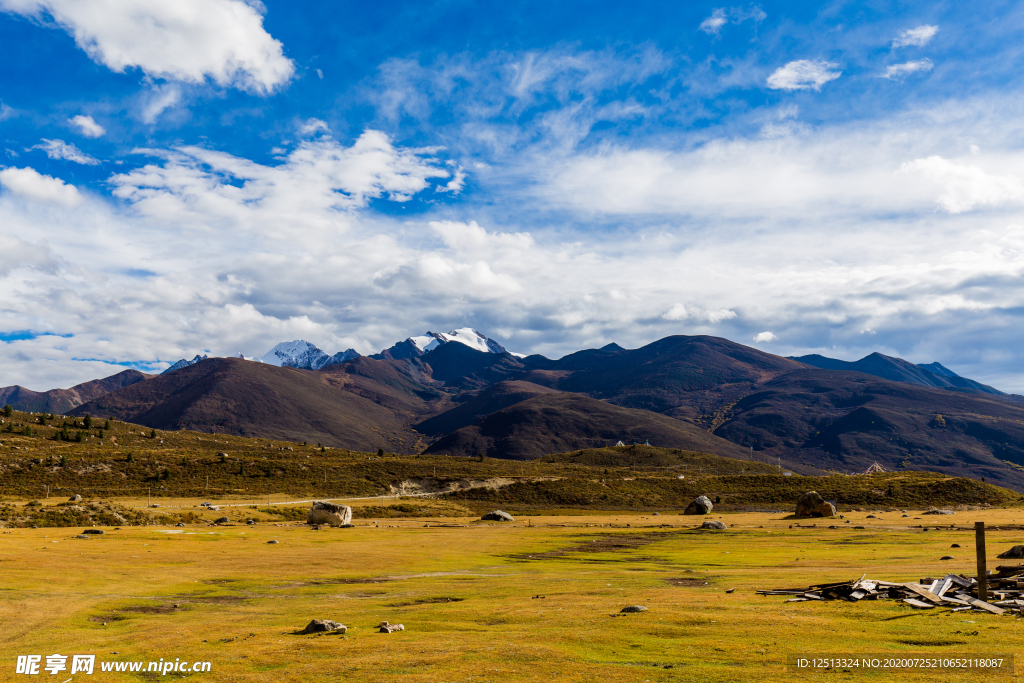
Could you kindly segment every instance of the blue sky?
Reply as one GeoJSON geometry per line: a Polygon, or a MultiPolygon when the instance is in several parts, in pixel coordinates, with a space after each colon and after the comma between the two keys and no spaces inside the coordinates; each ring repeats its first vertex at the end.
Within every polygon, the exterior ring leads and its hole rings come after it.
{"type": "Polygon", "coordinates": [[[369,354],[412,334],[473,326],[515,351],[553,356],[614,341],[631,348],[670,334],[714,334],[780,354],[818,353],[851,360],[876,350],[917,362],[934,362],[1009,391],[1024,392],[1019,333],[1024,301],[1024,166],[1020,78],[1024,9],[1014,3],[850,3],[506,2],[282,3],[233,0],[0,0],[0,42],[6,47],[0,97],[0,381],[45,390],[109,374],[126,364],[154,371],[195,353],[261,355],[278,342],[303,337],[331,353],[349,347],[369,354]]]}

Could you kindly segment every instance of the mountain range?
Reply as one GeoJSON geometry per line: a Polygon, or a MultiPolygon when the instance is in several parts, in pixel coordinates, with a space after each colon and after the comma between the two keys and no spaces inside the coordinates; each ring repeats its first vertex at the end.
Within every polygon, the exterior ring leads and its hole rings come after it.
{"type": "MultiPolygon", "coordinates": [[[[784,358],[713,336],[671,336],[633,350],[614,345],[580,351],[558,359],[514,355],[473,329],[411,337],[377,354],[323,364],[326,354],[307,342],[289,342],[266,356],[273,362],[252,362],[239,358],[197,358],[162,376],[119,375],[58,392],[73,392],[81,402],[71,413],[116,418],[161,429],[183,429],[309,441],[347,449],[531,459],[550,453],[617,444],[643,443],[774,463],[799,473],[858,472],[877,462],[887,469],[924,469],[977,478],[1024,491],[1024,406],[1020,398],[959,376],[937,363],[920,366],[876,353],[853,363],[817,356],[784,358]]],[[[12,387],[0,395],[20,409],[43,395],[12,387]]]]}

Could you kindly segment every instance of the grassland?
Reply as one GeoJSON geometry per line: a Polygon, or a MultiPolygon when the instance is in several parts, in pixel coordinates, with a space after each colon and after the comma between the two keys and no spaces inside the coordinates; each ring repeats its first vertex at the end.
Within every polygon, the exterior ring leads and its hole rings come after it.
{"type": "MultiPolygon", "coordinates": [[[[917,529],[935,518],[853,515],[855,526],[793,528],[783,514],[725,513],[719,517],[731,526],[727,532],[695,531],[691,518],[616,513],[569,517],[534,517],[504,525],[473,522],[470,518],[360,520],[355,529],[315,531],[292,522],[251,526],[128,527],[88,540],[76,539],[77,529],[10,529],[0,533],[0,568],[5,580],[0,605],[0,661],[9,680],[18,654],[97,654],[102,661],[181,659],[212,662],[210,674],[184,676],[185,680],[265,682],[370,681],[759,681],[782,677],[795,681],[821,679],[784,670],[788,653],[980,655],[1019,652],[1024,640],[1015,617],[916,609],[895,601],[786,604],[783,598],[756,596],[755,589],[869,577],[904,581],[973,568],[973,519],[1002,524],[1024,521],[1024,511],[1011,509],[944,516],[960,528],[917,529]],[[312,618],[332,618],[350,627],[346,636],[295,635],[312,618]],[[382,620],[404,624],[407,630],[385,636],[373,628],[382,620]],[[613,617],[623,606],[646,605],[647,612],[613,617]],[[954,561],[938,560],[952,551],[954,561]]],[[[1009,677],[929,672],[899,676],[901,680],[1003,680],[1009,677]]],[[[1020,540],[1020,531],[991,531],[991,553],[1020,540]]],[[[159,680],[161,675],[107,673],[95,680],[159,680]]],[[[836,673],[843,680],[894,680],[890,674],[836,673]]]]}
{"type": "MultiPolygon", "coordinates": [[[[820,676],[786,672],[786,656],[793,653],[985,655],[1018,651],[1023,641],[1016,617],[912,608],[894,601],[791,604],[753,591],[858,578],[910,580],[974,569],[973,520],[1003,527],[988,532],[990,565],[1000,550],[1024,541],[1019,494],[979,482],[927,473],[904,472],[858,477],[784,477],[765,465],[682,451],[641,447],[567,452],[529,463],[444,457],[359,453],[292,443],[185,432],[157,432],[116,421],[100,436],[94,423],[80,441],[53,440],[53,435],[86,431],[82,424],[32,425],[33,415],[14,414],[11,432],[0,433],[0,591],[0,680],[19,679],[13,672],[18,654],[96,654],[99,661],[208,660],[207,674],[96,673],[95,681],[167,680],[268,682],[367,681],[707,681],[818,680],[820,676]],[[345,497],[354,508],[355,528],[313,530],[302,523],[310,498],[345,497]],[[796,524],[788,512],[796,495],[810,487],[839,502],[846,519],[796,524]],[[730,525],[725,532],[699,531],[695,519],[678,513],[699,492],[721,501],[712,515],[730,525]],[[297,635],[312,618],[334,619],[350,627],[346,635],[297,635]],[[478,513],[498,506],[516,515],[513,524],[481,523],[478,513]],[[403,632],[380,635],[374,627],[383,620],[405,624],[403,632]],[[957,506],[953,516],[922,516],[930,506],[957,506]],[[78,525],[98,526],[106,533],[81,539],[78,525]],[[647,606],[645,613],[617,616],[622,606],[647,606]],[[417,489],[449,492],[428,496],[397,496],[417,489]]],[[[900,675],[901,680],[1001,680],[1008,677],[931,671],[900,675]]],[[[892,674],[851,671],[843,679],[892,681],[892,674]]]]}

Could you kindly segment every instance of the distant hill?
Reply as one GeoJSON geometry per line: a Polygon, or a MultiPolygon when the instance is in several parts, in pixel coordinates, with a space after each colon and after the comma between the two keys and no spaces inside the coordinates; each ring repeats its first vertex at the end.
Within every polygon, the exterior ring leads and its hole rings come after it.
{"type": "Polygon", "coordinates": [[[548,454],[580,449],[613,446],[620,440],[627,444],[649,442],[655,446],[705,452],[735,458],[749,458],[749,451],[686,422],[645,411],[625,408],[581,395],[566,393],[540,394],[492,413],[472,425],[458,429],[433,443],[425,453],[473,456],[479,454],[491,457],[531,460],[548,454]]]}
{"type": "Polygon", "coordinates": [[[367,386],[358,375],[349,376],[345,373],[322,373],[270,365],[232,358],[212,358],[104,396],[78,407],[72,414],[114,418],[166,430],[182,429],[314,442],[366,451],[382,448],[393,452],[410,453],[419,451],[418,436],[407,427],[411,417],[402,408],[422,406],[423,400],[412,396],[400,401],[403,391],[384,386],[379,393],[393,404],[389,408],[359,394],[367,386]]]}
{"type": "Polygon", "coordinates": [[[916,365],[902,359],[888,356],[875,352],[855,362],[850,362],[829,358],[816,354],[792,358],[795,360],[821,369],[855,371],[891,380],[924,386],[991,394],[1005,396],[1006,394],[994,388],[960,376],[938,363],[916,365]]]}
{"type": "Polygon", "coordinates": [[[44,412],[64,415],[77,406],[118,389],[132,385],[147,379],[152,376],[129,368],[106,378],[89,381],[66,389],[55,389],[43,392],[35,392],[20,386],[0,387],[0,406],[10,404],[14,409],[30,412],[44,412]]]}

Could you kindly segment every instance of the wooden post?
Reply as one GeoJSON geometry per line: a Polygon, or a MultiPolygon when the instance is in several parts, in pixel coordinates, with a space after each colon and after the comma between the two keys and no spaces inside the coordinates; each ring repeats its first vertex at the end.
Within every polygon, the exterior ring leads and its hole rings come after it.
{"type": "Polygon", "coordinates": [[[987,601],[987,578],[986,557],[985,534],[985,526],[983,521],[975,522],[976,538],[977,571],[978,589],[978,596],[980,600],[987,601]]]}

